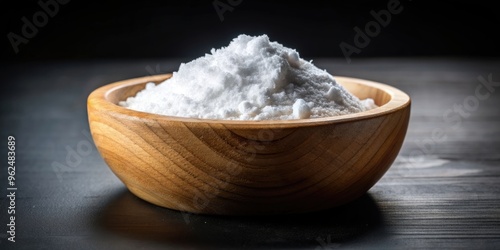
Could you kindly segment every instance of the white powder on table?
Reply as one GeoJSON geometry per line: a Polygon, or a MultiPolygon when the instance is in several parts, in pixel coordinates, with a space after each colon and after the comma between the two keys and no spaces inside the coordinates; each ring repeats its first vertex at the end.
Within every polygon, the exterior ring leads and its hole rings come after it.
{"type": "Polygon", "coordinates": [[[267,35],[253,37],[245,35],[240,35],[227,46],[220,49],[212,49],[211,53],[185,64],[181,64],[179,70],[169,79],[157,85],[150,83],[134,97],[130,97],[125,101],[120,102],[119,105],[135,110],[163,115],[210,119],[251,120],[274,120],[299,119],[336,116],[364,111],[376,107],[372,99],[368,99],[361,101],[336,82],[332,75],[308,62],[300,58],[298,52],[275,42],[270,42],[267,35]]]}

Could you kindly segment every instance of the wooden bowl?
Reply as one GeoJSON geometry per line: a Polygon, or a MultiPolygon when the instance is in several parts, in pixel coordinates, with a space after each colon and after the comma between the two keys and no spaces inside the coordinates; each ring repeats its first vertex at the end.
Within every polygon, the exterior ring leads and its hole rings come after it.
{"type": "Polygon", "coordinates": [[[149,202],[163,207],[195,213],[235,215],[258,214],[297,213],[326,209],[352,201],[368,191],[384,174],[397,156],[406,134],[410,113],[410,97],[392,86],[354,78],[336,77],[337,81],[359,98],[373,98],[380,107],[360,113],[325,118],[267,121],[237,121],[184,118],[159,115],[130,110],[116,104],[143,89],[148,82],[158,83],[170,78],[170,74],[144,77],[121,81],[104,86],[92,92],[88,99],[88,115],[92,135],[99,152],[111,169],[132,193],[149,202]]]}

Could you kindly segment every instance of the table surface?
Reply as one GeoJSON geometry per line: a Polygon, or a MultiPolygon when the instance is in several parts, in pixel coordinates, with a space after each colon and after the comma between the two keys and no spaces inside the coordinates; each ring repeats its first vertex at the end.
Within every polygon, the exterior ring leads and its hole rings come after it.
{"type": "MultiPolygon", "coordinates": [[[[364,197],[342,207],[311,214],[253,217],[229,217],[188,214],[155,206],[143,201],[131,194],[106,166],[90,139],[86,111],[86,98],[93,89],[111,82],[128,78],[174,71],[182,60],[159,60],[60,62],[1,64],[2,90],[0,94],[1,124],[0,138],[6,145],[8,134],[16,137],[16,243],[7,242],[8,206],[6,164],[3,164],[0,182],[1,222],[0,249],[113,249],[242,248],[329,249],[338,247],[387,249],[444,247],[451,248],[500,248],[500,86],[500,61],[493,60],[438,58],[411,58],[407,59],[358,59],[349,64],[340,59],[316,59],[315,64],[334,74],[368,79],[390,84],[408,93],[412,99],[412,112],[408,133],[398,158],[387,173],[364,197]]],[[[7,156],[6,146],[0,155],[7,156]]]]}

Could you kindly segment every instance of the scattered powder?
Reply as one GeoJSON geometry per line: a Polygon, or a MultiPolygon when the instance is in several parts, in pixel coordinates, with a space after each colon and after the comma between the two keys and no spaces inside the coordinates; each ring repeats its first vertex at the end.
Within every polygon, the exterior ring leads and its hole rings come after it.
{"type": "Polygon", "coordinates": [[[212,49],[211,53],[185,64],[181,64],[178,72],[174,72],[171,78],[157,85],[150,83],[134,97],[130,97],[125,101],[119,102],[121,106],[140,111],[172,116],[213,119],[248,120],[276,120],[313,118],[334,116],[360,112],[376,107],[372,99],[360,100],[336,82],[332,75],[308,62],[300,58],[298,52],[275,42],[270,42],[267,35],[257,36],[240,35],[231,42],[227,47],[219,49],[212,49]]]}

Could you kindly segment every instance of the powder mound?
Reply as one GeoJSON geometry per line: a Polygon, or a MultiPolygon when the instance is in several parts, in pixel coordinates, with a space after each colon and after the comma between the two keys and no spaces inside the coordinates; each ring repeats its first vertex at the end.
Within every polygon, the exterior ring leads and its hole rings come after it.
{"type": "Polygon", "coordinates": [[[247,120],[274,120],[301,119],[336,116],[364,111],[376,107],[372,99],[368,99],[361,101],[336,82],[333,76],[301,58],[296,50],[288,48],[276,42],[271,42],[267,35],[256,36],[240,35],[227,46],[220,49],[212,49],[211,53],[185,64],[181,64],[178,71],[173,73],[171,78],[157,85],[150,83],[134,97],[130,97],[125,101],[120,102],[119,105],[135,110],[164,115],[195,118],[212,119],[247,120]]]}

